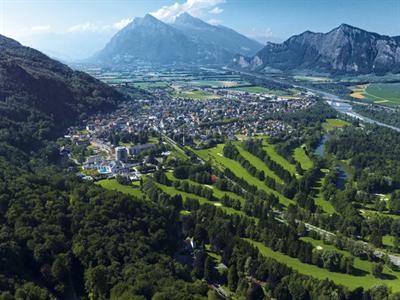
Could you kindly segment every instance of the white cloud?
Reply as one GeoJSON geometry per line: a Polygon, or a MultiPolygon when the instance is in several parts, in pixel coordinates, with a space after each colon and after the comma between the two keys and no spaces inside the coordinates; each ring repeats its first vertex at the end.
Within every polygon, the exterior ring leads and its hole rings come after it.
{"type": "Polygon", "coordinates": [[[218,7],[216,7],[214,8],[209,11],[209,13],[214,14],[221,14],[224,10],[218,7]]]}
{"type": "Polygon", "coordinates": [[[117,22],[112,25],[113,27],[114,28],[119,30],[123,28],[133,21],[133,19],[121,19],[121,20],[117,22]]]}
{"type": "Polygon", "coordinates": [[[30,31],[35,32],[46,32],[50,31],[51,27],[50,25],[35,25],[30,28],[30,31]]]}
{"type": "Polygon", "coordinates": [[[170,22],[174,21],[176,17],[185,12],[197,17],[202,16],[206,12],[208,12],[217,5],[225,2],[225,0],[187,0],[183,3],[179,3],[177,2],[169,6],[163,6],[157,11],[150,13],[155,17],[166,22],[170,22]]]}
{"type": "Polygon", "coordinates": [[[207,22],[212,25],[220,25],[222,22],[222,20],[211,18],[213,19],[209,19],[207,22]]]}
{"type": "Polygon", "coordinates": [[[91,22],[87,22],[85,23],[79,24],[72,26],[68,29],[68,32],[74,32],[78,33],[89,32],[95,32],[99,31],[100,28],[98,24],[91,22]]]}
{"type": "Polygon", "coordinates": [[[68,28],[68,32],[76,33],[93,32],[91,33],[98,32],[106,32],[111,31],[120,30],[129,24],[133,20],[132,19],[126,19],[122,19],[112,24],[107,24],[105,25],[100,23],[92,22],[88,22],[74,25],[68,28]]]}
{"type": "Polygon", "coordinates": [[[250,32],[247,33],[247,36],[258,41],[262,43],[271,42],[281,42],[281,39],[277,36],[274,33],[271,29],[272,28],[268,28],[260,29],[252,28],[250,32]]]}

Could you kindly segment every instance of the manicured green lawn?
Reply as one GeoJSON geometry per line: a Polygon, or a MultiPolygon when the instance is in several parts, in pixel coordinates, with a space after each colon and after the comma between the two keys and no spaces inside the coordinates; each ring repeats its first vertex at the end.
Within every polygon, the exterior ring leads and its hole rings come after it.
{"type": "MultiPolygon", "coordinates": [[[[218,189],[214,186],[212,185],[208,185],[200,184],[191,180],[188,179],[180,180],[181,181],[185,181],[189,183],[190,185],[201,186],[211,189],[213,191],[213,195],[217,198],[220,199],[225,195],[226,195],[232,199],[236,199],[239,200],[242,206],[244,205],[245,201],[242,197],[231,192],[227,191],[222,191],[218,189]]],[[[176,181],[177,179],[173,176],[173,172],[167,172],[166,175],[168,179],[172,181],[176,181]]]]}
{"type": "Polygon", "coordinates": [[[383,244],[386,246],[392,247],[394,246],[393,241],[394,241],[394,237],[389,235],[384,235],[382,239],[383,244]]]}
{"type": "Polygon", "coordinates": [[[326,119],[325,123],[323,124],[324,128],[326,131],[330,131],[337,128],[342,128],[346,126],[350,125],[350,123],[346,121],[339,119],[326,119]]]}
{"type": "Polygon", "coordinates": [[[117,191],[134,196],[138,198],[142,198],[143,194],[140,190],[139,183],[140,182],[134,182],[131,186],[119,184],[116,179],[104,179],[106,180],[101,180],[96,182],[96,185],[97,184],[108,190],[113,190],[117,191]]]}
{"type": "Polygon", "coordinates": [[[241,155],[246,159],[255,167],[260,171],[264,171],[265,175],[270,177],[274,179],[277,183],[283,184],[283,181],[272,171],[268,168],[262,160],[247,151],[242,148],[239,142],[236,142],[235,144],[241,155]]]}
{"type": "MultiPolygon", "coordinates": [[[[299,260],[278,252],[276,252],[267,247],[262,243],[247,239],[244,239],[259,249],[262,255],[273,258],[280,262],[285,264],[302,274],[310,276],[321,280],[328,279],[333,281],[338,284],[344,285],[351,289],[355,289],[360,286],[366,289],[368,289],[378,284],[384,284],[391,288],[394,293],[400,291],[400,273],[389,270],[385,266],[384,273],[394,279],[376,279],[371,273],[370,263],[355,259],[355,267],[365,272],[358,276],[347,274],[332,272],[314,265],[303,263],[299,260]]],[[[327,245],[323,245],[324,249],[329,249],[327,245]]]]}
{"type": "MultiPolygon", "coordinates": [[[[302,240],[309,242],[315,247],[321,247],[322,249],[329,250],[334,250],[343,254],[343,255],[350,256],[352,255],[347,251],[345,250],[340,250],[333,245],[328,244],[323,241],[319,240],[316,240],[310,237],[303,237],[302,240]]],[[[354,263],[354,267],[365,272],[370,273],[371,273],[372,267],[372,262],[355,257],[354,263]]],[[[385,265],[384,270],[384,274],[388,275],[392,275],[397,277],[397,279],[390,280],[388,279],[382,281],[393,281],[400,280],[400,272],[395,272],[391,270],[387,267],[385,265]]],[[[389,235],[385,237],[389,238],[389,235]]],[[[372,274],[368,274],[371,275],[372,277],[372,274]]]]}
{"type": "Polygon", "coordinates": [[[196,154],[200,156],[203,160],[208,161],[210,158],[214,164],[222,169],[229,168],[234,174],[240,178],[244,178],[247,182],[253,185],[257,186],[257,188],[273,194],[279,197],[280,203],[286,206],[294,202],[275,191],[266,186],[263,182],[254,177],[236,161],[230,159],[223,156],[223,150],[224,144],[220,144],[213,148],[201,150],[195,150],[196,154]]]}
{"type": "Polygon", "coordinates": [[[309,157],[307,156],[303,147],[299,147],[295,149],[294,154],[294,159],[299,162],[303,170],[308,170],[313,167],[313,163],[309,157]]]}
{"type": "MultiPolygon", "coordinates": [[[[323,194],[321,190],[321,188],[323,184],[325,178],[325,174],[317,181],[315,189],[316,189],[317,193],[316,197],[314,198],[316,205],[320,206],[325,212],[329,214],[333,214],[335,211],[335,210],[331,203],[328,201],[324,199],[323,194]]],[[[326,173],[327,171],[328,170],[322,169],[322,172],[326,173]]]]}
{"type": "Polygon", "coordinates": [[[400,219],[400,215],[398,215],[387,213],[382,213],[374,210],[363,208],[364,209],[360,209],[360,213],[361,212],[363,216],[368,217],[366,218],[376,215],[383,217],[389,217],[393,219],[400,219]]]}
{"type": "Polygon", "coordinates": [[[208,255],[214,259],[216,263],[220,263],[222,258],[221,255],[220,255],[215,252],[211,250],[211,246],[210,244],[206,244],[205,247],[206,250],[208,255]]]}
{"type": "Polygon", "coordinates": [[[197,199],[201,205],[206,203],[209,204],[214,205],[221,208],[223,211],[231,215],[236,214],[243,216],[245,216],[245,214],[241,211],[235,210],[235,209],[223,206],[220,202],[214,202],[202,197],[192,194],[177,190],[172,186],[167,186],[160,184],[157,183],[158,187],[159,187],[166,193],[172,196],[179,195],[181,195],[183,199],[184,202],[188,198],[197,199]]]}
{"type": "Polygon", "coordinates": [[[279,164],[293,175],[298,175],[296,171],[296,167],[285,158],[278,154],[275,149],[275,145],[268,143],[268,139],[263,139],[263,147],[266,151],[270,158],[279,164]]]}

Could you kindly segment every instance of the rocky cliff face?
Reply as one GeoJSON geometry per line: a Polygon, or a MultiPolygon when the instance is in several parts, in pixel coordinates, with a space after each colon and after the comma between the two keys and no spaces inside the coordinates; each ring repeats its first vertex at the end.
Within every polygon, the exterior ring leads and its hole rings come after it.
{"type": "Polygon", "coordinates": [[[368,32],[364,30],[344,24],[325,34],[321,33],[315,33],[308,31],[292,37],[280,44],[269,43],[253,57],[249,58],[236,56],[232,65],[233,67],[262,71],[266,69],[273,69],[282,71],[307,70],[311,70],[336,74],[363,74],[376,73],[374,74],[396,73],[400,73],[400,43],[399,39],[368,32]]]}
{"type": "Polygon", "coordinates": [[[222,26],[215,26],[207,23],[198,18],[193,17],[187,13],[184,13],[177,17],[172,26],[180,30],[185,34],[196,40],[202,41],[204,43],[213,45],[214,47],[223,48],[224,50],[233,54],[239,54],[249,56],[256,54],[264,46],[259,43],[229,28],[222,26]]]}
{"type": "Polygon", "coordinates": [[[227,28],[217,27],[204,22],[187,14],[184,14],[177,18],[174,24],[167,24],[148,14],[143,18],[137,18],[131,23],[115,35],[102,51],[93,58],[93,60],[101,63],[118,64],[130,64],[139,62],[143,62],[155,64],[226,64],[230,62],[236,53],[239,53],[248,55],[256,53],[262,46],[256,42],[249,39],[227,28]]]}

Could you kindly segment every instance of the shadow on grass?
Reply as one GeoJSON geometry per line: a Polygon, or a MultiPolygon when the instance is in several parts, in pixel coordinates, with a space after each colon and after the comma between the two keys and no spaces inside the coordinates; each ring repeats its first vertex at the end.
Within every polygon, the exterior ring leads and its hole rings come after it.
{"type": "Polygon", "coordinates": [[[396,276],[391,274],[384,273],[378,277],[379,279],[386,280],[394,280],[398,278],[396,276]]]}

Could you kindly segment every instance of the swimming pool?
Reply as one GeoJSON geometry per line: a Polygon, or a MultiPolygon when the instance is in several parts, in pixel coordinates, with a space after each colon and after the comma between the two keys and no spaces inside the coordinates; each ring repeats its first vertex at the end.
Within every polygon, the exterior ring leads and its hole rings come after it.
{"type": "Polygon", "coordinates": [[[110,174],[111,172],[111,168],[108,166],[102,166],[98,167],[98,172],[101,174],[110,174]]]}

